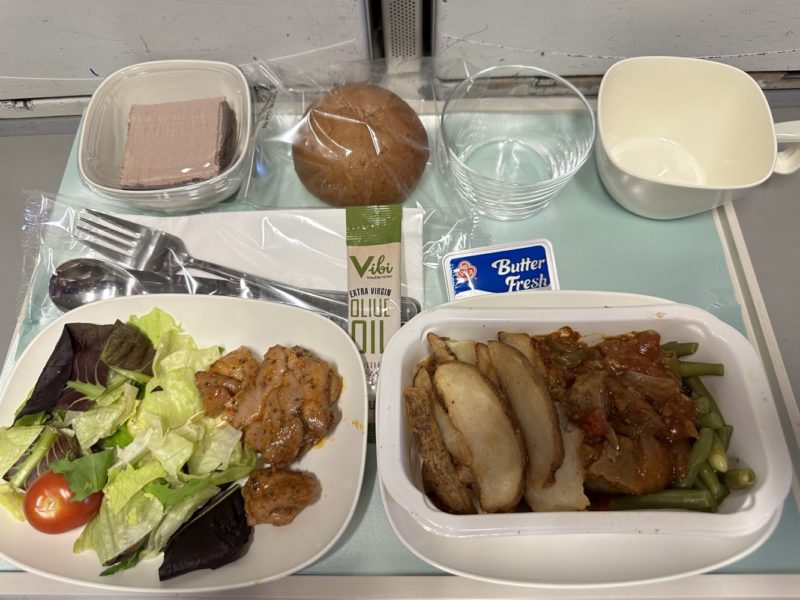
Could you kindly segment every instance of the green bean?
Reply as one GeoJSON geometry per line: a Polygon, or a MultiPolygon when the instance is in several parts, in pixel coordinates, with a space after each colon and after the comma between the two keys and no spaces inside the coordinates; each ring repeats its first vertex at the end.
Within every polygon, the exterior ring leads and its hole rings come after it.
{"type": "Polygon", "coordinates": [[[716,504],[719,504],[729,493],[727,486],[723,485],[711,466],[707,462],[702,465],[698,471],[698,478],[711,494],[716,504]]]}
{"type": "Polygon", "coordinates": [[[675,376],[681,377],[679,367],[679,363],[678,356],[675,352],[671,351],[667,351],[663,353],[666,365],[675,376]]]}
{"type": "Polygon", "coordinates": [[[694,443],[688,457],[685,476],[676,484],[676,487],[684,489],[691,488],[694,484],[700,468],[706,461],[712,445],[713,437],[713,430],[702,426],[699,432],[699,437],[694,443]]]}
{"type": "Polygon", "coordinates": [[[750,486],[754,484],[756,479],[755,473],[750,467],[743,467],[741,468],[731,469],[724,474],[724,484],[729,488],[733,490],[742,489],[750,486]]]}
{"type": "Polygon", "coordinates": [[[691,391],[693,400],[700,416],[699,424],[701,427],[706,426],[718,430],[726,427],[726,423],[718,406],[714,398],[699,377],[692,376],[683,378],[684,383],[691,391]],[[704,397],[707,400],[699,400],[704,397]],[[701,411],[699,407],[706,409],[701,411]]]}
{"type": "Polygon", "coordinates": [[[576,368],[583,362],[586,357],[586,354],[584,350],[579,348],[579,349],[561,354],[555,354],[553,357],[553,362],[562,367],[567,368],[576,368]]]}
{"type": "Polygon", "coordinates": [[[565,353],[574,351],[577,347],[577,341],[568,335],[559,335],[551,337],[547,336],[546,343],[551,351],[559,353],[565,353]]]}
{"type": "Polygon", "coordinates": [[[714,410],[714,403],[706,396],[695,396],[693,395],[692,399],[694,403],[696,411],[701,416],[708,414],[714,410]]]}
{"type": "Polygon", "coordinates": [[[693,395],[704,396],[712,402],[715,410],[718,410],[713,396],[699,377],[693,376],[683,378],[685,383],[693,393],[693,395]]]}
{"type": "Polygon", "coordinates": [[[693,354],[698,350],[699,346],[698,342],[683,342],[671,341],[663,344],[661,347],[664,352],[672,352],[679,357],[685,356],[693,354]]]}
{"type": "Polygon", "coordinates": [[[715,410],[713,411],[701,416],[698,422],[700,426],[714,430],[720,429],[725,426],[725,422],[720,412],[715,410]]]}
{"type": "Polygon", "coordinates": [[[720,376],[724,375],[724,365],[720,363],[698,362],[684,361],[680,361],[678,366],[680,371],[681,376],[685,378],[690,377],[697,377],[705,375],[709,375],[720,376]]]}
{"type": "Polygon", "coordinates": [[[714,508],[714,502],[712,494],[708,490],[688,489],[670,489],[638,496],[632,495],[613,498],[609,503],[610,510],[664,509],[710,510],[714,508]]]}
{"type": "Polygon", "coordinates": [[[717,434],[719,430],[715,430],[710,451],[707,459],[710,466],[718,473],[725,473],[728,469],[728,459],[726,450],[720,438],[717,434]]]}
{"type": "Polygon", "coordinates": [[[727,424],[715,430],[715,433],[719,439],[724,449],[727,451],[729,447],[733,431],[733,426],[727,424]]]}

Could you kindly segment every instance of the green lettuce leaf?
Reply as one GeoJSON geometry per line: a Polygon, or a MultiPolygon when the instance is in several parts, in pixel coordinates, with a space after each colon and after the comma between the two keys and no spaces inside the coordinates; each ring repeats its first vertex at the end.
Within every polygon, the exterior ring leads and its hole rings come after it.
{"type": "Polygon", "coordinates": [[[104,503],[110,511],[114,513],[121,512],[132,498],[140,492],[150,482],[165,476],[165,472],[162,466],[156,460],[142,464],[138,469],[130,465],[122,469],[112,468],[109,473],[109,481],[104,490],[104,503]]]}
{"type": "Polygon", "coordinates": [[[144,315],[139,316],[133,315],[128,319],[128,323],[136,327],[140,330],[150,339],[151,343],[155,346],[166,332],[171,331],[180,331],[180,327],[172,316],[159,308],[155,308],[144,315]]]}
{"type": "Polygon", "coordinates": [[[107,387],[99,383],[82,382],[82,381],[73,380],[66,383],[67,387],[73,390],[82,396],[90,400],[94,401],[104,393],[107,391],[107,387]]]}
{"type": "Polygon", "coordinates": [[[159,416],[140,411],[125,424],[132,441],[118,451],[117,460],[117,466],[125,466],[129,464],[135,464],[149,455],[149,446],[152,440],[157,440],[164,436],[164,425],[159,416]]]}
{"type": "Polygon", "coordinates": [[[50,418],[49,413],[45,412],[29,414],[18,418],[14,421],[14,426],[23,426],[44,425],[50,418]]]}
{"type": "Polygon", "coordinates": [[[240,444],[241,436],[241,431],[237,429],[225,421],[203,418],[202,423],[204,430],[204,436],[195,444],[194,450],[188,462],[189,473],[196,475],[206,475],[216,470],[223,471],[227,469],[234,452],[240,444]]]}
{"type": "Polygon", "coordinates": [[[64,474],[70,488],[74,495],[74,501],[79,501],[104,488],[108,479],[108,472],[114,461],[114,450],[105,450],[100,452],[89,454],[73,460],[63,459],[49,464],[49,468],[54,472],[64,474]]]}
{"type": "Polygon", "coordinates": [[[144,491],[156,497],[162,504],[167,511],[187,498],[192,496],[207,488],[215,486],[209,482],[208,478],[190,480],[175,487],[171,486],[166,480],[156,480],[149,483],[144,487],[144,491]]]}
{"type": "Polygon", "coordinates": [[[23,522],[26,520],[24,515],[23,504],[25,493],[4,482],[3,481],[0,485],[0,505],[4,508],[16,519],[23,522]]]}
{"type": "Polygon", "coordinates": [[[165,509],[155,497],[140,491],[131,497],[121,510],[113,510],[109,507],[108,496],[104,496],[99,512],[85,527],[73,545],[73,552],[79,553],[91,550],[95,551],[101,563],[106,566],[134,553],[145,542],[148,535],[156,528],[163,518],[165,509]]]}
{"type": "Polygon", "coordinates": [[[189,368],[182,368],[173,370],[153,379],[150,383],[157,382],[153,388],[148,389],[140,403],[139,414],[129,427],[136,436],[140,430],[136,424],[141,420],[141,414],[146,413],[159,417],[163,423],[165,430],[178,428],[195,416],[202,413],[202,400],[194,384],[194,371],[189,368]]]}
{"type": "Polygon", "coordinates": [[[112,435],[105,438],[102,442],[103,447],[108,448],[124,448],[132,443],[133,439],[126,425],[122,424],[112,435]]]}
{"type": "Polygon", "coordinates": [[[137,387],[128,383],[122,383],[122,385],[108,389],[109,396],[101,403],[107,405],[96,405],[85,411],[78,412],[68,411],[66,421],[73,429],[82,449],[86,452],[101,439],[112,435],[132,414],[136,406],[136,398],[139,391],[137,387]]]}
{"type": "Polygon", "coordinates": [[[17,462],[40,435],[45,427],[36,425],[37,426],[16,426],[0,429],[0,478],[2,478],[17,462]]]}
{"type": "Polygon", "coordinates": [[[161,522],[148,538],[143,554],[143,558],[152,558],[162,551],[167,542],[172,536],[194,512],[219,492],[219,488],[202,479],[183,486],[170,493],[166,492],[163,489],[156,493],[156,497],[164,498],[169,505],[161,522]]]}
{"type": "Polygon", "coordinates": [[[177,369],[187,369],[194,372],[205,370],[222,355],[218,347],[198,348],[190,336],[182,334],[170,333],[159,343],[159,353],[155,367],[157,376],[177,369]]]}
{"type": "Polygon", "coordinates": [[[165,472],[167,479],[177,484],[180,481],[179,474],[184,466],[190,458],[194,450],[194,444],[176,431],[169,431],[164,436],[157,440],[151,440],[149,447],[150,454],[154,459],[160,463],[165,472]]]}
{"type": "Polygon", "coordinates": [[[238,444],[234,449],[232,453],[226,470],[215,471],[209,476],[211,481],[215,484],[220,485],[236,481],[245,477],[256,467],[257,457],[254,451],[244,444],[238,444]]]}
{"type": "Polygon", "coordinates": [[[134,552],[130,553],[107,568],[100,572],[100,576],[106,576],[129,569],[137,565],[142,559],[142,555],[145,548],[142,544],[134,552]]]}

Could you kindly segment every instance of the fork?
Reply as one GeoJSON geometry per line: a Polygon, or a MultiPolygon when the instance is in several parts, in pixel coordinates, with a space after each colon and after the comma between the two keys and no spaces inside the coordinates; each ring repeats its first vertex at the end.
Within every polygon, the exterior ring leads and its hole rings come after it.
{"type": "MultiPolygon", "coordinates": [[[[301,288],[237,270],[192,256],[181,238],[165,231],[149,227],[112,215],[91,209],[84,209],[74,227],[73,236],[88,247],[130,269],[160,273],[171,276],[186,275],[186,269],[195,269],[221,277],[243,287],[256,288],[261,298],[298,306],[326,314],[341,324],[343,318],[346,324],[348,313],[348,297],[347,292],[301,288]]],[[[420,311],[421,305],[413,298],[403,297],[401,301],[401,321],[406,322],[420,311]]]]}

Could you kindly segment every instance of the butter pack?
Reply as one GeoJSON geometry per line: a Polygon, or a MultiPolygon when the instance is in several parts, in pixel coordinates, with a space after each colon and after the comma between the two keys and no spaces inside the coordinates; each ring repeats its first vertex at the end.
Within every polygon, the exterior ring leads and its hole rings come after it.
{"type": "Polygon", "coordinates": [[[477,295],[512,292],[528,290],[558,290],[559,287],[552,246],[548,240],[541,239],[525,242],[488,246],[471,250],[449,253],[442,260],[445,282],[450,300],[477,295]]]}

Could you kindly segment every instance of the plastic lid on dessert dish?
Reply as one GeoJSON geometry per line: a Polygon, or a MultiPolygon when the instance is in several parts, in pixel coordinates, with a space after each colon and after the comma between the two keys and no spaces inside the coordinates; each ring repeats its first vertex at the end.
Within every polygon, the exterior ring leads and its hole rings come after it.
{"type": "Polygon", "coordinates": [[[85,185],[98,194],[142,208],[157,210],[190,210],[208,207],[229,198],[238,190],[247,171],[251,146],[252,102],[248,81],[236,66],[223,62],[192,60],[167,60],[130,65],[108,76],[97,89],[87,108],[79,140],[78,155],[79,174],[85,185]]]}

